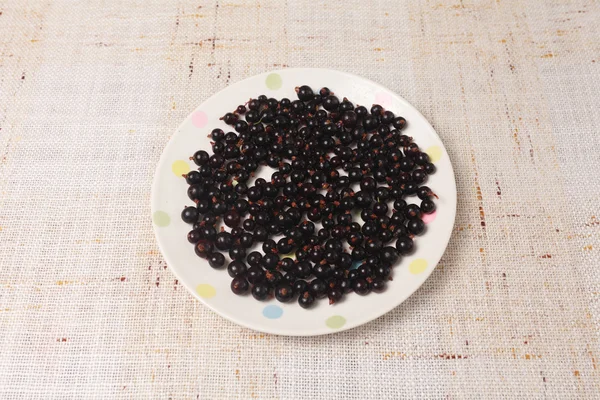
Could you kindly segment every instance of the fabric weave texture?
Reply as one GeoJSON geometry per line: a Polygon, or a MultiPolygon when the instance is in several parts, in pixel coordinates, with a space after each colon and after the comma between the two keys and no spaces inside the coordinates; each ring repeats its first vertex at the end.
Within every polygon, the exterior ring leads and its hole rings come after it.
{"type": "Polygon", "coordinates": [[[98,2],[1,0],[0,5],[0,399],[104,399],[111,398],[170,399],[386,399],[409,398],[462,399],[600,398],[600,43],[598,2],[593,0],[311,1],[114,1],[98,2]],[[453,162],[459,194],[455,231],[441,263],[421,289],[395,310],[362,327],[329,336],[300,338],[265,335],[234,325],[201,305],[177,281],[163,261],[155,241],[150,218],[150,187],[159,155],[180,122],[202,101],[231,83],[261,72],[289,67],[325,67],[350,72],[376,81],[410,101],[435,126],[453,162]]]}

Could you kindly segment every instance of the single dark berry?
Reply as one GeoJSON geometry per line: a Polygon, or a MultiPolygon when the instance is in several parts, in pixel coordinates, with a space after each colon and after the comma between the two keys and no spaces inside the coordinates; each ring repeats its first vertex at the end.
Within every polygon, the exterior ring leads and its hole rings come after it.
{"type": "Polygon", "coordinates": [[[218,128],[212,130],[211,135],[212,140],[216,142],[223,140],[225,135],[224,131],[218,128]]]}
{"type": "Polygon", "coordinates": [[[224,265],[225,261],[225,258],[223,254],[219,252],[214,252],[208,256],[208,261],[210,266],[215,269],[220,268],[224,265]]]}
{"type": "Polygon", "coordinates": [[[345,252],[342,252],[337,263],[337,265],[341,268],[345,270],[351,267],[353,261],[351,255],[345,252]]]}
{"type": "Polygon", "coordinates": [[[295,261],[288,257],[286,257],[282,259],[278,262],[280,269],[287,272],[295,272],[294,269],[295,265],[295,261]]]}
{"type": "Polygon", "coordinates": [[[242,233],[239,239],[240,245],[245,248],[249,248],[253,245],[254,241],[254,236],[250,233],[244,232],[246,233],[242,233]]]}
{"type": "Polygon", "coordinates": [[[221,232],[217,234],[217,235],[215,243],[216,248],[222,251],[229,250],[233,244],[234,240],[231,234],[227,232],[221,232]]]}
{"type": "Polygon", "coordinates": [[[373,271],[373,274],[383,279],[388,279],[392,271],[390,266],[384,265],[379,265],[381,266],[376,266],[373,271]]]}
{"type": "Polygon", "coordinates": [[[333,239],[331,239],[327,241],[325,246],[326,250],[332,250],[339,253],[343,250],[343,244],[341,240],[333,239]]]}
{"type": "Polygon", "coordinates": [[[430,214],[434,212],[436,208],[435,204],[432,200],[428,199],[426,199],[422,201],[420,207],[421,211],[426,214],[430,214]]]}
{"type": "Polygon", "coordinates": [[[376,238],[372,238],[368,240],[367,239],[365,246],[367,253],[374,254],[378,253],[383,248],[382,243],[380,239],[376,238]]]}
{"type": "Polygon", "coordinates": [[[355,292],[356,293],[360,295],[365,295],[369,293],[371,289],[369,283],[364,279],[360,278],[355,280],[352,286],[352,287],[355,292]]]}
{"type": "Polygon", "coordinates": [[[282,254],[286,254],[290,253],[293,250],[294,246],[294,240],[286,237],[281,238],[277,243],[277,251],[282,254]]]}
{"type": "Polygon", "coordinates": [[[293,285],[292,286],[294,293],[299,294],[300,294],[306,291],[308,287],[308,286],[307,282],[301,279],[296,281],[295,281],[293,285]]]}
{"type": "Polygon", "coordinates": [[[410,237],[406,236],[400,236],[397,241],[396,244],[396,248],[400,254],[405,255],[411,253],[414,247],[414,243],[412,239],[410,237]]]}
{"type": "Polygon", "coordinates": [[[364,259],[366,257],[366,253],[365,249],[361,246],[354,246],[354,248],[352,250],[351,255],[352,259],[356,261],[360,261],[364,259]]]}
{"type": "Polygon", "coordinates": [[[328,111],[336,111],[339,106],[339,100],[336,96],[328,95],[323,101],[323,108],[328,111]]]}
{"type": "Polygon", "coordinates": [[[313,304],[315,300],[315,298],[313,294],[312,295],[310,291],[306,291],[302,293],[301,293],[299,297],[298,298],[298,302],[301,307],[305,309],[310,308],[313,304]]]}
{"type": "Polygon", "coordinates": [[[198,229],[194,229],[188,233],[187,238],[189,242],[194,244],[201,240],[202,238],[201,231],[198,229]]]}
{"type": "Polygon", "coordinates": [[[201,174],[197,171],[193,170],[184,175],[187,183],[190,185],[197,184],[201,182],[202,178],[201,174]]]}
{"type": "Polygon", "coordinates": [[[423,221],[419,218],[412,218],[408,220],[407,227],[408,231],[413,234],[418,235],[422,234],[425,229],[425,225],[423,221]]]}
{"type": "Polygon", "coordinates": [[[361,190],[367,192],[373,191],[377,188],[377,184],[374,178],[370,177],[364,177],[361,181],[360,186],[361,190]]]}
{"type": "Polygon", "coordinates": [[[382,114],[384,110],[382,106],[377,104],[373,104],[370,111],[372,115],[378,115],[382,114]]]}
{"type": "Polygon", "coordinates": [[[423,166],[425,172],[430,175],[436,172],[436,168],[433,163],[428,163],[423,166]]]}
{"type": "Polygon", "coordinates": [[[420,152],[414,157],[413,158],[416,164],[424,166],[422,165],[424,165],[430,162],[430,158],[428,154],[423,152],[420,152]]]}
{"type": "Polygon", "coordinates": [[[354,109],[354,105],[347,99],[345,97],[339,107],[339,111],[341,112],[350,111],[354,109]]]}
{"type": "Polygon", "coordinates": [[[250,266],[259,266],[261,263],[262,259],[262,255],[259,251],[254,251],[247,255],[247,261],[250,266]]]}
{"type": "Polygon", "coordinates": [[[421,211],[420,207],[415,204],[411,204],[404,208],[404,213],[407,218],[420,218],[422,214],[422,209],[421,211]]]}
{"type": "Polygon", "coordinates": [[[272,286],[270,287],[275,287],[280,283],[283,281],[283,276],[281,272],[277,271],[266,271],[265,273],[266,281],[272,286]]]}
{"type": "Polygon", "coordinates": [[[265,283],[260,282],[260,283],[255,284],[252,288],[251,292],[253,297],[258,300],[263,301],[261,300],[266,300],[270,293],[270,289],[268,285],[265,283]]]}
{"type": "Polygon", "coordinates": [[[244,277],[240,276],[236,276],[232,281],[230,286],[233,293],[239,295],[243,294],[247,292],[250,286],[248,282],[244,277]]]}
{"type": "Polygon", "coordinates": [[[358,118],[363,118],[367,116],[369,112],[368,111],[365,106],[358,106],[354,110],[357,115],[358,118]]]}
{"type": "Polygon", "coordinates": [[[275,290],[275,297],[278,301],[283,302],[288,302],[292,300],[293,298],[294,293],[292,287],[287,283],[281,283],[283,284],[279,284],[275,290]]]}
{"type": "Polygon", "coordinates": [[[231,113],[227,113],[223,118],[222,116],[223,121],[227,124],[230,125],[234,125],[236,121],[237,123],[238,118],[235,114],[231,113]]]}
{"type": "Polygon", "coordinates": [[[318,298],[322,298],[326,296],[327,288],[327,286],[324,281],[318,278],[316,278],[309,283],[309,289],[312,294],[318,298]]]}
{"type": "Polygon", "coordinates": [[[229,251],[229,255],[232,260],[241,260],[245,259],[246,255],[246,251],[244,247],[238,246],[233,246],[229,251]]]}
{"type": "Polygon", "coordinates": [[[374,130],[378,127],[379,123],[379,119],[375,116],[371,115],[367,115],[363,120],[363,128],[368,132],[370,132],[374,130]]]}
{"type": "Polygon", "coordinates": [[[238,226],[240,221],[240,218],[238,213],[234,211],[230,211],[225,214],[223,220],[225,224],[226,225],[231,228],[238,226]]]}
{"type": "Polygon", "coordinates": [[[409,158],[402,158],[404,159],[400,160],[399,166],[401,171],[408,172],[412,171],[414,167],[414,163],[413,159],[409,158]]]}
{"type": "Polygon", "coordinates": [[[372,290],[376,292],[382,292],[385,288],[386,284],[384,280],[380,278],[376,278],[372,280],[371,285],[372,290]]]}
{"type": "Polygon", "coordinates": [[[200,215],[197,208],[195,207],[185,207],[181,214],[181,217],[183,221],[190,224],[195,223],[198,219],[199,215],[200,215]]]}
{"type": "Polygon", "coordinates": [[[272,270],[276,268],[280,260],[278,255],[274,253],[269,253],[264,255],[261,262],[263,267],[267,269],[272,270]]]}
{"type": "Polygon", "coordinates": [[[344,293],[348,293],[352,291],[352,285],[350,279],[344,278],[343,278],[338,281],[338,288],[344,293]]]}
{"type": "Polygon", "coordinates": [[[310,263],[306,261],[299,261],[301,262],[297,263],[294,269],[294,272],[298,278],[308,278],[312,272],[312,269],[310,263]]]}
{"type": "Polygon", "coordinates": [[[403,129],[406,125],[406,120],[402,117],[397,117],[392,121],[392,125],[397,129],[403,129]]]}
{"type": "Polygon", "coordinates": [[[436,196],[434,194],[429,187],[425,186],[422,186],[418,188],[416,193],[418,197],[422,200],[424,200],[428,199],[432,196],[436,196]]]}
{"type": "Polygon", "coordinates": [[[266,279],[265,276],[265,271],[259,266],[253,266],[248,269],[248,270],[246,275],[248,280],[251,284],[254,284],[262,281],[266,279]]]}
{"type": "Polygon", "coordinates": [[[275,241],[271,239],[266,239],[268,240],[265,240],[262,246],[262,249],[266,254],[271,253],[277,252],[277,246],[275,241]]]}
{"type": "Polygon", "coordinates": [[[223,201],[219,200],[215,200],[217,201],[214,201],[212,206],[212,210],[215,215],[220,215],[224,214],[227,210],[228,208],[227,204],[223,201]]]}
{"type": "Polygon", "coordinates": [[[327,264],[319,264],[321,263],[314,265],[313,269],[312,267],[312,272],[314,276],[321,279],[325,279],[329,277],[330,276],[332,272],[332,268],[327,264]]]}
{"type": "Polygon", "coordinates": [[[207,152],[203,150],[200,150],[193,154],[193,159],[196,164],[196,165],[201,166],[207,164],[208,161],[210,156],[207,152]]]}
{"type": "Polygon", "coordinates": [[[299,87],[300,88],[296,88],[296,92],[299,99],[303,101],[308,101],[313,99],[314,95],[314,94],[312,90],[309,86],[304,85],[299,87]]]}
{"type": "Polygon", "coordinates": [[[255,230],[254,231],[254,235],[255,241],[259,241],[258,242],[266,240],[268,237],[268,232],[265,228],[261,226],[257,226],[255,230]]]}
{"type": "Polygon", "coordinates": [[[373,213],[378,216],[382,216],[387,214],[388,208],[388,207],[387,203],[383,202],[376,202],[373,206],[373,213]]]}
{"type": "Polygon", "coordinates": [[[412,180],[418,184],[420,184],[426,181],[427,179],[427,174],[424,169],[417,168],[419,169],[415,169],[412,173],[412,180]]]}
{"type": "Polygon", "coordinates": [[[364,277],[369,277],[372,273],[372,268],[365,264],[360,265],[357,269],[359,276],[364,277]]]}
{"type": "Polygon", "coordinates": [[[345,128],[346,128],[350,129],[355,127],[357,123],[357,117],[355,112],[351,111],[346,111],[342,116],[342,122],[345,128]]]}
{"type": "Polygon", "coordinates": [[[212,242],[204,240],[201,240],[195,244],[195,251],[196,255],[202,258],[207,258],[213,252],[214,248],[214,246],[212,242]]]}
{"type": "Polygon", "coordinates": [[[262,197],[262,190],[260,186],[253,186],[249,188],[248,187],[247,195],[248,199],[252,201],[257,201],[261,199],[262,197]]]}
{"type": "Polygon", "coordinates": [[[296,280],[296,276],[292,273],[291,272],[287,272],[284,276],[283,278],[283,282],[285,282],[289,284],[289,285],[293,285],[296,280]]]}
{"type": "Polygon", "coordinates": [[[380,253],[380,258],[390,265],[392,265],[396,263],[398,259],[398,250],[390,246],[387,246],[382,249],[380,253]]]}
{"type": "Polygon", "coordinates": [[[242,261],[236,260],[237,261],[233,261],[228,265],[227,270],[228,274],[232,277],[240,276],[241,275],[245,275],[247,271],[247,267],[246,266],[242,261]]]}
{"type": "Polygon", "coordinates": [[[381,123],[384,124],[388,125],[392,123],[395,118],[395,116],[393,112],[389,111],[384,111],[381,116],[381,123]]]}
{"type": "Polygon", "coordinates": [[[342,288],[336,287],[330,287],[327,292],[327,295],[329,299],[329,304],[333,304],[337,302],[342,298],[344,293],[342,288]]]}

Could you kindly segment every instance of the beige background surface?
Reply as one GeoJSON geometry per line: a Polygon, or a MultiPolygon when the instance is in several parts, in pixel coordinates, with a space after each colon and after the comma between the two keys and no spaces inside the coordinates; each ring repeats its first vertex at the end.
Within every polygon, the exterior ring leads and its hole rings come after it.
{"type": "Polygon", "coordinates": [[[0,0],[0,398],[29,398],[318,399],[441,398],[599,398],[600,388],[600,239],[600,44],[598,3],[590,0],[388,1],[207,1],[191,3],[176,1],[101,2],[0,0]],[[446,144],[457,174],[459,203],[455,231],[445,256],[427,283],[403,305],[374,322],[345,333],[315,338],[289,338],[259,334],[223,320],[195,301],[173,277],[159,254],[151,228],[149,198],[153,172],[162,150],[177,125],[197,104],[230,83],[267,70],[302,66],[340,69],[369,78],[404,96],[430,120],[446,144]]]}

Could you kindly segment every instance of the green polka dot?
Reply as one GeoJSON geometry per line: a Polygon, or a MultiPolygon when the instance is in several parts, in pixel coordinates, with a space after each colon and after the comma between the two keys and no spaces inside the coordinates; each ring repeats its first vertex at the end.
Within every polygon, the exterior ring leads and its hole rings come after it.
{"type": "Polygon", "coordinates": [[[160,227],[165,227],[169,225],[170,223],[170,218],[168,214],[166,212],[162,211],[156,211],[153,215],[153,220],[154,224],[160,227]]]}
{"type": "Polygon", "coordinates": [[[180,177],[184,174],[188,173],[190,170],[189,163],[183,160],[176,160],[172,165],[172,170],[175,175],[179,177],[180,177]]]}
{"type": "Polygon", "coordinates": [[[342,327],[346,322],[346,319],[341,316],[338,315],[330,317],[325,322],[328,327],[334,329],[338,329],[342,327]]]}
{"type": "Polygon", "coordinates": [[[196,291],[199,296],[203,298],[211,298],[215,296],[216,294],[216,290],[212,285],[206,284],[200,284],[196,287],[196,291]]]}
{"type": "Polygon", "coordinates": [[[267,76],[266,81],[266,85],[268,89],[275,90],[280,89],[282,85],[282,79],[280,75],[276,73],[272,73],[267,76]]]}
{"type": "Polygon", "coordinates": [[[411,262],[409,266],[409,269],[410,273],[415,274],[419,274],[425,271],[427,267],[428,263],[425,259],[419,258],[421,259],[416,259],[411,262]]]}

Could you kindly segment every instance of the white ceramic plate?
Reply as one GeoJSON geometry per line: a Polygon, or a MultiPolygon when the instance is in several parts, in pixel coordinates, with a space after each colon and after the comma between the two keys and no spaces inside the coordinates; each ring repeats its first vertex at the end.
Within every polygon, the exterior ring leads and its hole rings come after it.
{"type": "MultiPolygon", "coordinates": [[[[401,303],[420,287],[433,271],[444,252],[452,232],[456,210],[456,187],[452,166],[442,142],[428,121],[404,99],[381,86],[364,78],[333,70],[302,68],[276,71],[255,76],[234,84],[212,96],[191,113],[179,127],[164,150],[156,170],[152,191],[152,213],[154,229],[160,249],[169,267],[185,287],[204,304],[222,316],[238,324],[263,332],[285,335],[316,335],[342,331],[364,324],[386,313],[401,303]],[[196,167],[189,157],[198,149],[211,150],[208,135],[212,129],[219,127],[226,131],[232,130],[218,118],[251,98],[263,94],[269,97],[297,99],[294,88],[305,84],[316,90],[326,85],[339,96],[348,98],[355,104],[370,106],[377,103],[405,118],[408,123],[404,133],[413,137],[417,144],[428,153],[438,169],[426,182],[438,196],[436,213],[426,217],[427,227],[426,233],[415,240],[416,252],[403,258],[393,269],[393,279],[383,293],[372,293],[364,297],[354,294],[346,295],[341,302],[330,306],[326,300],[316,301],[315,306],[308,310],[302,309],[295,301],[288,304],[279,303],[274,299],[262,303],[249,296],[236,296],[230,290],[231,279],[225,269],[216,270],[195,255],[194,246],[187,242],[186,236],[191,227],[180,219],[180,213],[185,205],[194,205],[187,195],[187,184],[181,175],[196,167]]],[[[263,166],[260,176],[270,179],[271,169],[263,166]]]]}

